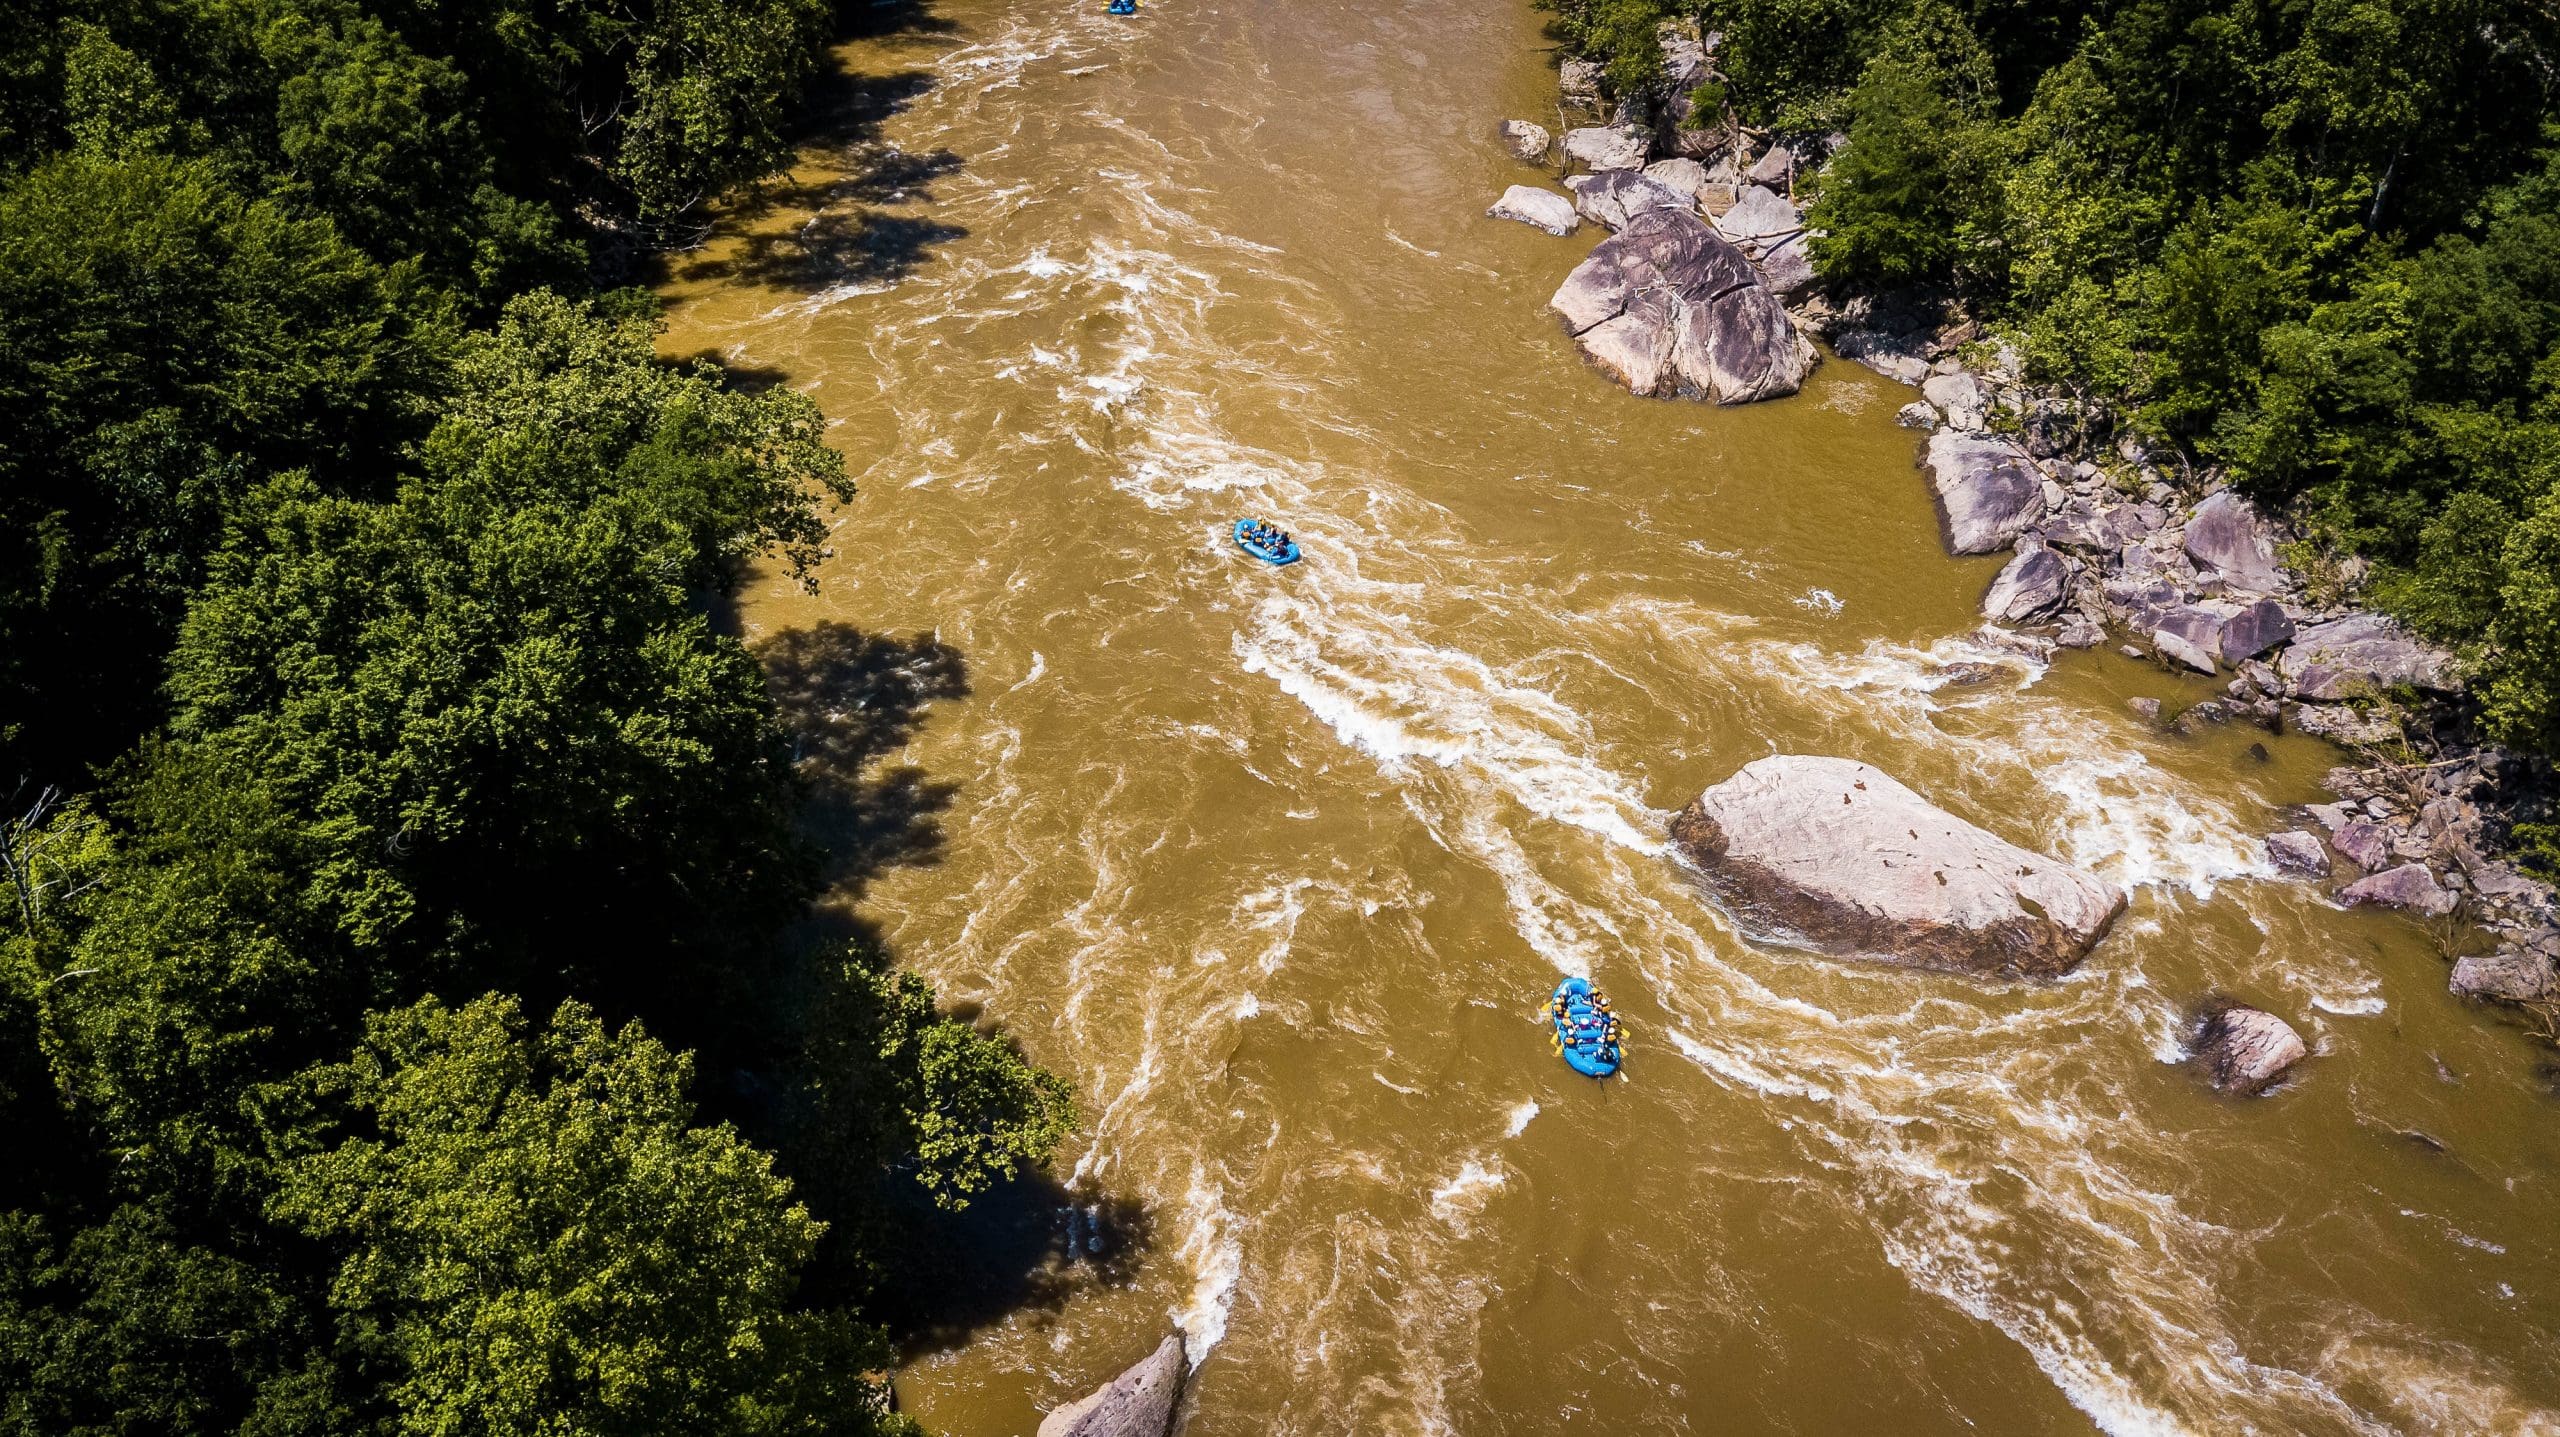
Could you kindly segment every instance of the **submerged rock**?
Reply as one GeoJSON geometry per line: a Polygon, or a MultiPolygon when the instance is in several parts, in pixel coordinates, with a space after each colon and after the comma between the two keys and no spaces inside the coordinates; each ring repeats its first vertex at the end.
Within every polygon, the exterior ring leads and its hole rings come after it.
{"type": "Polygon", "coordinates": [[[1557,290],[1550,302],[1595,364],[1637,394],[1692,393],[1723,403],[1738,403],[1794,393],[1815,362],[1815,352],[1742,254],[1699,219],[1681,210],[1657,209],[1632,216],[1618,234],[1598,245],[1557,290]]]}
{"type": "Polygon", "coordinates": [[[2214,1087],[2226,1093],[2248,1095],[2260,1092],[2308,1053],[2308,1047],[2289,1024],[2273,1014],[2245,1006],[2233,1005],[2209,1010],[2199,1022],[2194,1042],[2195,1058],[2214,1087]]]}
{"type": "Polygon", "coordinates": [[[1930,474],[1951,550],[1960,555],[1991,553],[2007,546],[2046,511],[2046,500],[2041,478],[2025,455],[2007,442],[1941,430],[1932,436],[1922,462],[1930,474]]]}
{"type": "Polygon", "coordinates": [[[1782,755],[1758,759],[1706,791],[1674,819],[1670,831],[1677,845],[1744,924],[1827,951],[1913,966],[1985,975],[2056,976],[2076,966],[2125,905],[2123,893],[2068,865],[2014,845],[1947,813],[1871,765],[1833,757],[1782,755]]]}
{"type": "Polygon", "coordinates": [[[1536,162],[1544,159],[1553,143],[1551,134],[1545,127],[1526,120],[1506,119],[1499,125],[1499,133],[1507,149],[1518,159],[1529,162],[1536,162]]]}
{"type": "Polygon", "coordinates": [[[1040,1424],[1036,1437],[1168,1437],[1188,1370],[1182,1337],[1169,1334],[1153,1353],[1092,1394],[1051,1412],[1040,1424]]]}
{"type": "Polygon", "coordinates": [[[1551,191],[1529,186],[1513,185],[1485,212],[1488,217],[1518,221],[1558,236],[1570,235],[1578,226],[1576,203],[1551,191]]]}

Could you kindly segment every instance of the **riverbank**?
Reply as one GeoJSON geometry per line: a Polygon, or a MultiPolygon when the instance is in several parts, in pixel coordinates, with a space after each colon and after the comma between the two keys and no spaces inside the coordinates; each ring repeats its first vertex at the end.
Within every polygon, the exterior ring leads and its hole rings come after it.
{"type": "MultiPolygon", "coordinates": [[[[1581,220],[1617,233],[1585,269],[1622,270],[1613,250],[1639,235],[1656,252],[1659,211],[1692,215],[1756,268],[1759,288],[1784,299],[1795,330],[1917,392],[1896,420],[1927,435],[1918,457],[1952,553],[2013,555],[1984,593],[1981,640],[2040,659],[2107,643],[2173,671],[2229,681],[2223,695],[2166,712],[2157,700],[2135,700],[2143,716],[2179,734],[2234,723],[2334,740],[2346,759],[2324,779],[2333,801],[2302,806],[2297,827],[2267,835],[2270,865],[2303,881],[2326,882],[2337,903],[2395,908],[2432,927],[2454,994],[2525,1008],[2548,1038],[2560,1032],[2560,914],[2551,886],[2517,866],[2511,834],[2549,804],[2549,764],[2484,742],[2473,729],[2459,660],[2356,601],[2366,566],[2324,557],[2283,517],[2261,514],[2220,471],[2142,444],[2106,402],[2028,381],[2017,349],[1958,305],[1906,296],[1832,295],[1814,278],[1797,185],[1844,142],[1833,134],[1805,152],[1692,111],[1689,93],[1714,77],[1712,47],[1694,36],[1665,31],[1662,88],[1651,95],[1607,96],[1600,66],[1573,58],[1561,62],[1557,141],[1537,122],[1503,119],[1497,134],[1519,160],[1558,163],[1572,203],[1517,186],[1489,213],[1569,234],[1581,220]]],[[[1578,310],[1579,269],[1553,303],[1597,367],[1639,394],[1680,391],[1728,402],[1794,392],[1797,382],[1729,392],[1666,362],[1629,363],[1625,342],[1578,310]]]]}

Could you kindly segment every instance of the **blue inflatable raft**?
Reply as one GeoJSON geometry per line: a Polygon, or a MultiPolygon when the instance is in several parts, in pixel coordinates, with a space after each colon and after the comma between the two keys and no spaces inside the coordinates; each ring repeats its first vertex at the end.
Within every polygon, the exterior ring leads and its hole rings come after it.
{"type": "Polygon", "coordinates": [[[1235,541],[1245,552],[1262,561],[1277,566],[1283,566],[1297,562],[1302,556],[1300,548],[1294,541],[1283,538],[1275,543],[1256,536],[1254,530],[1255,520],[1247,518],[1236,521],[1233,532],[1235,541]]]}
{"type": "Polygon", "coordinates": [[[1595,1005],[1596,993],[1588,979],[1569,976],[1555,988],[1547,1011],[1553,1025],[1560,1056],[1578,1073],[1601,1079],[1617,1073],[1621,1062],[1620,1046],[1607,1036],[1615,1019],[1595,1005]]]}

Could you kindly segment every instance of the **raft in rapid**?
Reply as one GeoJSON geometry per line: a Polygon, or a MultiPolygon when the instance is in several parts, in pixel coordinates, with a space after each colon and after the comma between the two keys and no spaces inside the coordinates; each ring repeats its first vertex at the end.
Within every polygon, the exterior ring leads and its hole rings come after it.
{"type": "Polygon", "coordinates": [[[1252,518],[1241,518],[1236,521],[1233,532],[1235,543],[1248,554],[1273,566],[1285,566],[1299,561],[1303,554],[1295,541],[1274,527],[1252,518]]]}
{"type": "Polygon", "coordinates": [[[1606,1001],[1586,978],[1577,976],[1564,979],[1554,991],[1546,1010],[1554,1029],[1554,1040],[1559,1054],[1577,1073],[1603,1079],[1619,1072],[1622,1056],[1618,1039],[1623,1027],[1604,1005],[1606,1001]]]}

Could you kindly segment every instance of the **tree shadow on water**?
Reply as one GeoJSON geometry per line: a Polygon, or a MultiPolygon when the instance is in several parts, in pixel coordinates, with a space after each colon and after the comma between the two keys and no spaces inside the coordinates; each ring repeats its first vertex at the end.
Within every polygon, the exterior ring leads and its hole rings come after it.
{"type": "Polygon", "coordinates": [[[906,638],[866,633],[850,625],[832,621],[780,633],[755,646],[780,720],[792,740],[796,766],[809,787],[802,818],[809,836],[825,850],[824,878],[843,900],[855,898],[869,879],[891,867],[928,865],[939,860],[944,837],[938,817],[957,797],[958,784],[931,778],[914,765],[880,766],[880,761],[912,740],[930,704],[969,693],[966,664],[961,652],[927,634],[906,638]]]}
{"type": "Polygon", "coordinates": [[[1045,1175],[1029,1175],[995,1187],[956,1213],[936,1208],[919,1196],[898,1220],[912,1240],[897,1245],[867,1314],[883,1324],[907,1358],[963,1346],[975,1332],[1015,1314],[1060,1312],[1075,1295],[1093,1287],[1130,1283],[1153,1244],[1153,1218],[1141,1205],[1125,1199],[1073,1191],[1045,1175]]]}

